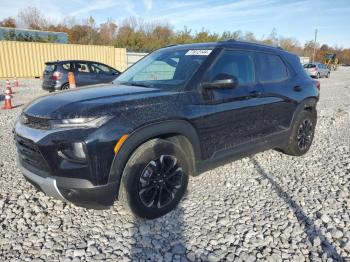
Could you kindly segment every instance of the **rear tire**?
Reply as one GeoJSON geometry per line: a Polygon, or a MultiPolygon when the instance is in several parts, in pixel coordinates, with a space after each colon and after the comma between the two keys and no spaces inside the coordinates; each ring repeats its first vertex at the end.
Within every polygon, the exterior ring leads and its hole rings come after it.
{"type": "Polygon", "coordinates": [[[69,83],[64,83],[66,84],[62,85],[61,90],[65,90],[70,89],[69,83]]]}
{"type": "Polygon", "coordinates": [[[186,159],[186,155],[178,145],[169,141],[160,139],[153,139],[138,147],[130,157],[126,165],[123,173],[119,197],[119,201],[123,204],[126,209],[136,216],[141,218],[152,219],[162,216],[174,209],[180,201],[186,191],[188,183],[189,165],[186,159]]]}
{"type": "Polygon", "coordinates": [[[330,76],[330,72],[328,72],[326,76],[326,78],[329,78],[330,76]]]}
{"type": "Polygon", "coordinates": [[[317,122],[317,116],[316,112],[312,112],[304,110],[298,114],[295,120],[291,131],[289,137],[287,144],[282,150],[284,153],[295,156],[299,156],[303,155],[308,152],[308,151],[311,146],[314,136],[315,127],[317,122]]]}

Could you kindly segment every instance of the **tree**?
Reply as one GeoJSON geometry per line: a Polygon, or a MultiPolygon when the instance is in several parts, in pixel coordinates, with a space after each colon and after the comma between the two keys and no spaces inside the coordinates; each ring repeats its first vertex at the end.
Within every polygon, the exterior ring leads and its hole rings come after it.
{"type": "Polygon", "coordinates": [[[251,32],[245,32],[245,34],[243,38],[244,38],[244,40],[253,42],[257,42],[256,41],[255,35],[251,32]]]}
{"type": "Polygon", "coordinates": [[[316,42],[316,47],[314,41],[312,40],[309,41],[307,41],[304,46],[304,50],[303,55],[306,56],[310,57],[310,59],[312,59],[314,50],[314,46],[317,50],[318,49],[318,45],[316,42]]]}
{"type": "Polygon", "coordinates": [[[21,10],[18,15],[19,20],[26,28],[36,30],[44,30],[47,26],[48,23],[46,19],[40,10],[35,7],[28,7],[26,8],[21,10]]]}
{"type": "Polygon", "coordinates": [[[299,55],[302,55],[302,49],[299,42],[294,38],[290,38],[280,37],[278,40],[278,46],[279,46],[285,50],[291,52],[295,53],[299,55]]]}
{"type": "Polygon", "coordinates": [[[174,43],[183,44],[191,43],[193,39],[191,34],[191,30],[189,29],[185,26],[183,30],[179,31],[174,35],[173,40],[174,43]]]}
{"type": "Polygon", "coordinates": [[[0,27],[15,28],[17,27],[16,20],[13,18],[9,17],[1,21],[0,22],[0,27]]]}
{"type": "Polygon", "coordinates": [[[227,31],[223,32],[221,38],[220,36],[220,40],[224,41],[226,40],[235,39],[233,40],[238,40],[243,38],[242,31],[239,30],[234,32],[227,31]]]}
{"type": "Polygon", "coordinates": [[[113,39],[116,37],[117,33],[117,26],[112,20],[108,20],[107,22],[101,24],[99,30],[99,42],[97,43],[104,45],[110,45],[113,43],[113,39]]]}

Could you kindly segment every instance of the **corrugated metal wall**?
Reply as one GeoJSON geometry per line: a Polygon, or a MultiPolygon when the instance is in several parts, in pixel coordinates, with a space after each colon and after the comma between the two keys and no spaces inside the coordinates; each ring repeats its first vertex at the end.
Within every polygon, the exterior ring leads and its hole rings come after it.
{"type": "Polygon", "coordinates": [[[127,57],[127,65],[128,67],[132,65],[145,56],[149,54],[147,53],[132,52],[128,52],[126,53],[127,57]]]}
{"type": "Polygon", "coordinates": [[[0,41],[0,78],[25,77],[41,77],[44,67],[44,62],[58,60],[75,59],[90,60],[104,63],[113,67],[123,72],[127,67],[126,49],[122,48],[116,48],[109,46],[81,45],[47,43],[28,42],[6,41],[0,41]]]}

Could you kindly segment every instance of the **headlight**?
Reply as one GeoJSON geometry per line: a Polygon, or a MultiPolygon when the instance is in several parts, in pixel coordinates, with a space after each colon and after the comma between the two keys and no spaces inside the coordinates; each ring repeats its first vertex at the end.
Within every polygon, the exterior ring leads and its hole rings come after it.
{"type": "Polygon", "coordinates": [[[113,117],[111,116],[104,116],[100,117],[82,118],[63,119],[59,120],[51,120],[50,122],[51,126],[53,129],[64,128],[97,128],[101,126],[113,117]]]}

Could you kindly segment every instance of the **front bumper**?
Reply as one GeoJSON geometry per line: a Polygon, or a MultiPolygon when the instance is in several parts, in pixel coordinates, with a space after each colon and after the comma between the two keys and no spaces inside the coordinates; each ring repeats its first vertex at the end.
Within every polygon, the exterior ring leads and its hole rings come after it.
{"type": "Polygon", "coordinates": [[[56,179],[49,177],[41,177],[24,168],[20,163],[18,160],[19,165],[18,165],[23,174],[25,178],[35,186],[42,191],[47,195],[59,200],[66,201],[66,200],[63,196],[59,190],[57,186],[56,179]]]}
{"type": "Polygon", "coordinates": [[[88,180],[71,178],[53,177],[42,177],[28,170],[21,165],[20,161],[18,161],[18,165],[25,178],[39,190],[43,192],[47,195],[61,201],[70,202],[78,206],[95,209],[104,209],[112,206],[117,196],[118,183],[115,182],[100,186],[94,186],[88,180]]]}
{"type": "MultiPolygon", "coordinates": [[[[107,169],[110,165],[103,166],[96,169],[99,173],[92,173],[90,170],[94,163],[84,166],[69,163],[66,159],[59,159],[53,145],[49,144],[56,139],[67,138],[77,135],[80,138],[84,137],[83,132],[78,130],[74,132],[68,133],[69,130],[63,131],[33,129],[16,122],[15,132],[18,155],[18,165],[26,179],[47,195],[59,200],[71,202],[76,205],[88,208],[100,209],[107,208],[113,204],[117,197],[118,187],[119,183],[114,181],[108,181],[99,183],[98,179],[102,174],[108,174],[107,169]],[[56,166],[54,161],[58,161],[56,166]],[[96,176],[96,180],[92,179],[96,176]]],[[[105,162],[95,157],[101,154],[97,151],[92,151],[97,164],[105,162]]],[[[107,158],[102,155],[103,160],[107,158]]]]}

